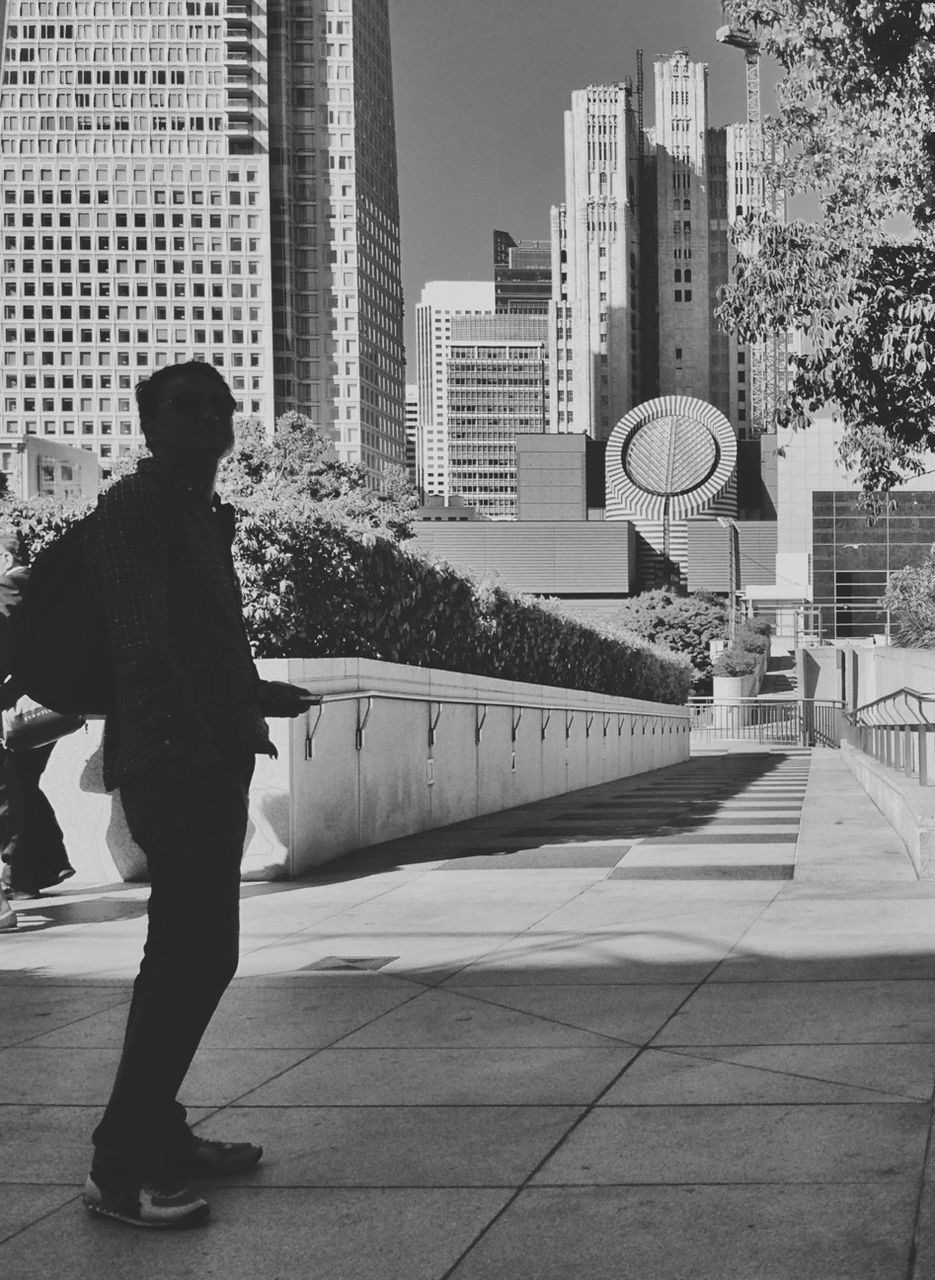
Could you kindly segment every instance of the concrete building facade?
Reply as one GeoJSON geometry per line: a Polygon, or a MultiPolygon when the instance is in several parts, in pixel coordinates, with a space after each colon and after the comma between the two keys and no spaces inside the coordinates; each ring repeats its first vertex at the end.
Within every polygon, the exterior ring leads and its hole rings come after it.
{"type": "Polygon", "coordinates": [[[531,240],[516,241],[508,232],[495,230],[493,234],[493,256],[496,314],[544,314],[548,312],[551,295],[551,245],[549,241],[531,240]]]}
{"type": "Polygon", "coordinates": [[[295,407],[333,431],[337,453],[378,476],[384,462],[404,460],[402,322],[387,0],[311,0],[298,15],[280,0],[151,0],[56,0],[55,11],[43,0],[8,0],[5,11],[0,112],[4,356],[0,438],[38,435],[93,450],[107,474],[113,459],[138,444],[132,390],[137,381],[170,362],[195,358],[214,364],[230,382],[240,412],[271,424],[278,413],[295,407]]]}
{"type": "Polygon", "coordinates": [[[435,282],[425,287],[417,314],[421,458],[421,473],[425,494],[449,498],[456,494],[488,519],[514,519],[516,514],[516,435],[544,432],[547,422],[547,317],[531,313],[494,314],[492,284],[435,282]]]}
{"type": "Polygon", "coordinates": [[[550,341],[551,387],[549,429],[556,432],[584,432],[605,440],[620,417],[641,398],[639,276],[641,252],[638,201],[640,174],[640,147],[637,116],[629,84],[593,86],[573,92],[571,109],[565,113],[565,202],[551,210],[553,304],[551,310],[550,341]]]}
{"type": "Polygon", "coordinates": [[[419,414],[418,383],[407,383],[405,387],[405,463],[408,477],[414,487],[418,487],[418,470],[417,463],[419,432],[419,414]]]}

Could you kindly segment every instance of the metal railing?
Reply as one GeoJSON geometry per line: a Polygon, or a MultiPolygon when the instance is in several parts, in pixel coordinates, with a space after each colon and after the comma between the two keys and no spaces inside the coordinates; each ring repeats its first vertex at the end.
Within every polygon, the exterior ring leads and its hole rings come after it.
{"type": "Polygon", "coordinates": [[[835,700],[801,699],[745,698],[716,702],[710,697],[696,697],[689,700],[691,736],[697,742],[728,740],[781,744],[808,747],[838,747],[843,733],[844,703],[835,700]]]}
{"type": "Polygon", "coordinates": [[[905,687],[846,712],[846,738],[851,745],[888,767],[902,770],[907,777],[917,776],[920,786],[930,786],[931,760],[930,731],[935,730],[935,694],[922,692],[905,687]]]}
{"type": "Polygon", "coordinates": [[[474,706],[474,739],[480,744],[488,712],[492,708],[508,708],[511,712],[511,739],[515,749],[519,727],[525,713],[540,714],[539,731],[542,742],[547,739],[554,714],[556,727],[562,726],[566,743],[570,740],[575,719],[581,715],[587,739],[599,732],[605,739],[614,731],[619,738],[628,729],[630,736],[686,732],[690,723],[683,709],[666,711],[640,710],[627,711],[597,707],[524,703],[517,701],[496,699],[434,696],[414,693],[367,690],[327,694],[307,712],[305,743],[305,759],[313,759],[316,734],[327,706],[334,703],[355,701],[357,705],[356,722],[356,747],[359,752],[364,747],[367,724],[376,700],[400,701],[425,704],[427,712],[426,729],[429,755],[434,747],[443,711],[446,706],[474,706]]]}

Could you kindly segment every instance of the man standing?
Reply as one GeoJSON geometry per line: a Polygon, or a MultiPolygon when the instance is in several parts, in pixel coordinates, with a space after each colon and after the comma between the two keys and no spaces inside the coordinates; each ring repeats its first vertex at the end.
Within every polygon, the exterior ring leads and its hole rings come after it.
{"type": "Polygon", "coordinates": [[[309,703],[303,689],[258,680],[244,625],[240,589],[232,566],[233,513],[214,493],[218,461],[233,449],[233,398],[222,376],[210,365],[195,362],[162,368],[136,388],[142,430],[151,455],[101,496],[84,545],[94,601],[105,615],[114,673],[113,707],[104,727],[104,781],[108,788],[119,787],[129,830],[146,857],[151,887],[147,941],[134,988],[120,1063],[106,1112],[93,1135],[94,1155],[83,1199],[88,1210],[142,1227],[177,1227],[204,1220],[208,1203],[187,1186],[192,1177],[242,1173],[263,1156],[257,1144],[209,1142],[192,1133],[176,1096],[215,1008],[238,963],[240,866],[248,816],[248,791],[257,752],[274,753],[263,714],[297,716],[309,703]]]}

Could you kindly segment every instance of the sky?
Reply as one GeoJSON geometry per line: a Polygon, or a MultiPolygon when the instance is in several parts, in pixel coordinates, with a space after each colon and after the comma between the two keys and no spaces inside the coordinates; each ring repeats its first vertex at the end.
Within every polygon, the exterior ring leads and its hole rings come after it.
{"type": "Polygon", "coordinates": [[[430,279],[492,279],[492,233],[495,228],[510,232],[516,239],[549,239],[549,207],[563,201],[563,115],[574,89],[636,77],[636,50],[643,49],[645,86],[644,123],[653,123],[653,59],[681,48],[709,66],[709,117],[714,126],[745,118],[744,59],[739,50],[717,44],[715,32],[722,23],[720,0],[389,0],[399,176],[402,265],[410,380],[415,375],[414,315],[423,284],[430,279]]]}

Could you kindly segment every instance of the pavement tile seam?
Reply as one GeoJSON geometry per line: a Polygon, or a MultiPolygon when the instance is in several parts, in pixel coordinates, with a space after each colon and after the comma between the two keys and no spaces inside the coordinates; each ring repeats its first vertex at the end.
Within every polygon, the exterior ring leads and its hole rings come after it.
{"type": "Polygon", "coordinates": [[[577,890],[559,904],[551,905],[537,921],[527,925],[525,929],[503,940],[495,947],[481,956],[474,957],[447,974],[444,981],[452,980],[465,971],[475,965],[490,961],[498,952],[511,945],[515,944],[518,940],[539,927],[559,910],[567,909],[570,904],[579,900],[593,888],[593,882],[578,885],[577,890]]]}
{"type": "MultiPolygon", "coordinates": [[[[524,1014],[539,1021],[575,1031],[587,1030],[576,1023],[572,1023],[550,1015],[538,1013],[534,1014],[492,997],[497,990],[496,986],[490,988],[492,996],[485,996],[466,992],[463,987],[453,987],[449,990],[464,999],[472,1000],[480,1004],[524,1014]]],[[[598,1035],[612,1043],[634,1048],[641,1047],[644,1041],[630,1040],[604,1032],[593,1032],[589,1034],[598,1035]]],[[[589,984],[602,991],[606,990],[608,984],[589,984]]],[[[386,1046],[371,1046],[369,1047],[378,1050],[386,1046]]],[[[341,1049],[343,1045],[337,1044],[335,1048],[341,1049]]],[[[660,987],[668,984],[655,984],[660,987]]],[[[437,1046],[442,1049],[447,1046],[437,1046]]]]}
{"type": "MultiPolygon", "coordinates": [[[[36,1183],[20,1181],[9,1185],[26,1188],[33,1187],[38,1191],[47,1191],[59,1186],[65,1194],[64,1199],[52,1207],[38,1214],[21,1225],[5,1233],[0,1233],[0,1247],[10,1243],[23,1234],[72,1206],[76,1206],[80,1201],[80,1193],[75,1192],[73,1183],[36,1183]]],[[[0,1185],[4,1185],[1,1179],[0,1185]]]]}
{"type": "MultiPolygon", "coordinates": [[[[81,1023],[99,1015],[124,1006],[128,1008],[130,1002],[129,997],[109,1006],[67,1021],[52,1028],[56,1032],[61,1032],[68,1028],[77,1026],[81,1023]]],[[[50,1027],[45,1027],[40,1030],[36,1031],[19,1039],[14,1039],[8,1042],[4,1042],[3,1047],[9,1048],[22,1047],[28,1047],[31,1042],[41,1037],[49,1034],[50,1027]]]]}

